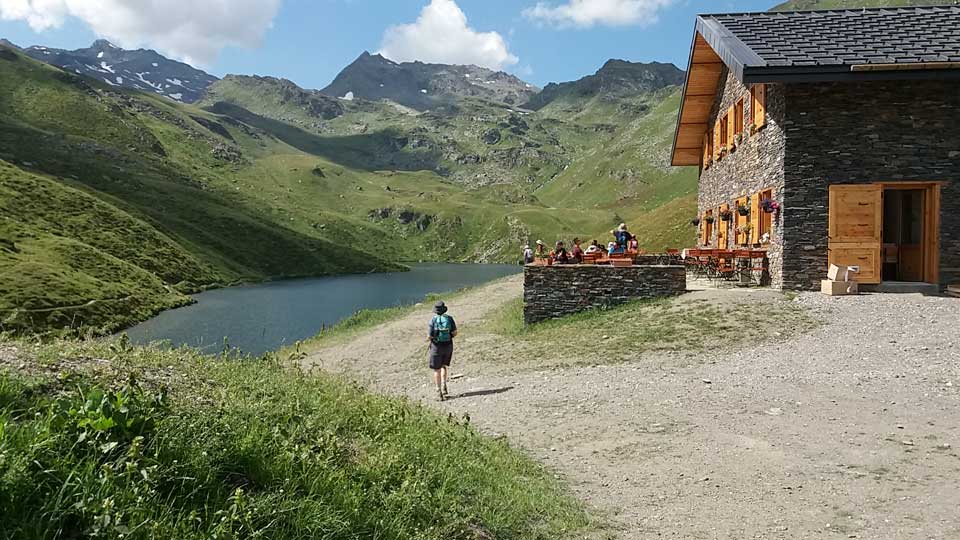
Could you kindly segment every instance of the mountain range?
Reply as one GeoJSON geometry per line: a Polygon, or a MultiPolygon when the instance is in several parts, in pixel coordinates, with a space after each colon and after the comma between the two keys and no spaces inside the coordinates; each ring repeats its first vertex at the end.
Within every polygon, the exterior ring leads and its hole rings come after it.
{"type": "Polygon", "coordinates": [[[208,87],[218,79],[187,64],[169,59],[152,50],[125,50],[117,47],[105,40],[97,40],[89,47],[70,51],[40,46],[32,46],[22,50],[28,55],[38,60],[55,65],[65,70],[101,81],[107,85],[124,87],[159,94],[179,102],[192,103],[200,99],[208,87]]]}
{"type": "MultiPolygon", "coordinates": [[[[396,62],[364,52],[324,90],[305,89],[286,79],[264,76],[227,75],[222,80],[148,50],[126,51],[103,41],[72,52],[38,46],[21,49],[0,41],[0,276],[0,330],[27,333],[83,327],[107,333],[191,300],[186,293],[236,283],[288,277],[398,269],[397,261],[515,262],[520,245],[535,239],[605,238],[612,227],[625,220],[647,250],[681,247],[693,241],[697,182],[696,170],[669,167],[669,158],[684,72],[670,64],[608,61],[595,73],[574,82],[549,84],[541,91],[513,76],[476,67],[396,62]]],[[[847,0],[792,0],[777,9],[832,7],[852,4],[847,0]]]]}
{"type": "Polygon", "coordinates": [[[365,52],[322,91],[306,89],[275,77],[228,75],[221,80],[147,50],[126,51],[101,41],[78,51],[0,46],[0,209],[0,272],[12,277],[0,285],[0,324],[17,332],[82,324],[110,331],[189,300],[184,294],[212,286],[282,277],[391,269],[394,261],[511,262],[524,241],[601,235],[619,221],[629,220],[651,248],[683,244],[692,234],[683,224],[692,212],[695,177],[690,171],[671,169],[666,160],[683,72],[671,66],[612,61],[583,81],[558,86],[547,96],[513,76],[476,67],[394,62],[365,52]]]}

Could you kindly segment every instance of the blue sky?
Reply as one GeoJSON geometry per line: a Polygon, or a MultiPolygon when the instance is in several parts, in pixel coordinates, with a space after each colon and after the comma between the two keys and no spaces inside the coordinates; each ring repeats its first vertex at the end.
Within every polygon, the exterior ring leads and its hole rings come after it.
{"type": "MultiPolygon", "coordinates": [[[[201,4],[206,0],[171,0],[165,13],[129,13],[116,15],[85,12],[63,6],[60,11],[14,12],[9,0],[0,0],[0,35],[22,46],[37,44],[70,49],[87,46],[100,35],[126,47],[145,46],[171,56],[191,60],[218,77],[228,73],[270,75],[288,78],[306,88],[321,88],[364,50],[375,52],[385,45],[395,60],[458,61],[465,63],[488,63],[540,86],[548,82],[573,80],[594,72],[608,59],[672,62],[684,69],[696,13],[766,10],[780,2],[773,0],[544,0],[540,10],[534,11],[537,0],[217,0],[222,4],[235,4],[226,12],[195,13],[178,19],[176,4],[201,4]],[[457,7],[467,19],[467,29],[446,25],[457,17],[457,7]],[[422,16],[421,24],[389,32],[390,27],[415,23],[422,16]],[[202,27],[192,36],[183,28],[202,27]],[[215,22],[204,28],[203,16],[215,22]]],[[[100,7],[125,0],[109,0],[95,4],[100,7]]]]}

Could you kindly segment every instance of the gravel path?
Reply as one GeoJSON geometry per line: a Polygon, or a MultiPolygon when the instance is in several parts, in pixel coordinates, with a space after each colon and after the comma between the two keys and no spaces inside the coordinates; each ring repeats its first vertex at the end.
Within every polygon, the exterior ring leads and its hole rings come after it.
{"type": "MultiPolygon", "coordinates": [[[[434,401],[425,366],[427,309],[370,331],[347,344],[326,349],[307,359],[308,363],[351,374],[378,390],[422,400],[441,410],[468,416],[485,432],[505,435],[569,481],[576,494],[609,520],[615,539],[669,538],[702,539],[789,538],[960,539],[960,300],[912,295],[869,295],[831,298],[812,293],[800,295],[797,302],[828,323],[817,330],[785,342],[703,355],[647,354],[625,364],[605,365],[602,357],[590,359],[596,366],[537,368],[537,359],[516,359],[513,373],[500,358],[510,358],[511,343],[474,329],[492,309],[520,294],[522,282],[514,277],[485,287],[458,299],[451,310],[462,330],[453,372],[465,375],[451,384],[451,391],[461,396],[441,404],[434,401]]],[[[737,290],[701,292],[722,305],[727,295],[752,294],[737,290]]],[[[771,293],[757,293],[758,302],[771,293]]]]}

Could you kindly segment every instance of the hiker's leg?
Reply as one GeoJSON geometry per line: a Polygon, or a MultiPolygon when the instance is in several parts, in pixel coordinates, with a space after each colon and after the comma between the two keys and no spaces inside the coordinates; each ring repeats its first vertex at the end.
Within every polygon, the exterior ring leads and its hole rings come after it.
{"type": "Polygon", "coordinates": [[[448,383],[449,377],[449,367],[447,366],[443,366],[442,371],[442,376],[444,384],[448,383]]]}
{"type": "Polygon", "coordinates": [[[434,381],[436,386],[438,390],[441,388],[442,380],[442,368],[440,369],[435,369],[434,372],[434,381]]]}

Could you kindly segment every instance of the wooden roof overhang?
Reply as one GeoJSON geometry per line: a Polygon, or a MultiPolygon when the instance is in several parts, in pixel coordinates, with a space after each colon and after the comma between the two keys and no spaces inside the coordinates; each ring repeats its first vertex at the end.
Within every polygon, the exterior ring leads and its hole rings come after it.
{"type": "Polygon", "coordinates": [[[742,80],[745,63],[763,62],[761,58],[714,20],[698,17],[689,57],[689,68],[687,72],[675,135],[671,162],[673,166],[691,166],[700,164],[704,137],[725,65],[742,80]]]}
{"type": "Polygon", "coordinates": [[[672,166],[696,166],[700,164],[704,139],[724,66],[745,85],[757,83],[798,83],[854,81],[903,80],[960,80],[960,62],[935,62],[860,64],[822,64],[810,66],[791,65],[787,66],[771,65],[724,26],[710,15],[700,15],[697,20],[689,57],[688,68],[675,134],[671,162],[672,166]]]}

